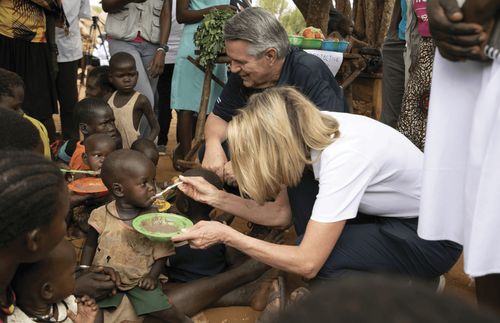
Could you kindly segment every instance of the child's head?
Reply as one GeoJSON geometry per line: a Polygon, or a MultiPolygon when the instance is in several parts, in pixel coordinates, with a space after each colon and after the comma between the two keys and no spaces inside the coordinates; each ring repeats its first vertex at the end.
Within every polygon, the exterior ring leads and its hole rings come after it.
{"type": "Polygon", "coordinates": [[[131,149],[142,153],[153,162],[154,165],[157,166],[159,159],[159,153],[155,143],[152,141],[148,139],[142,138],[140,138],[135,141],[131,144],[131,149]]]}
{"type": "MultiPolygon", "coordinates": [[[[177,190],[175,204],[178,210],[182,213],[190,218],[202,218],[209,219],[209,214],[213,209],[210,205],[198,202],[190,198],[183,193],[179,190],[177,190]]],[[[205,180],[219,189],[223,189],[223,183],[219,177],[213,172],[209,170],[201,168],[196,168],[185,171],[182,175],[186,177],[192,177],[199,176],[205,179],[205,180]]]]}
{"type": "Polygon", "coordinates": [[[48,305],[59,302],[63,300],[74,293],[75,284],[76,254],[73,246],[69,241],[62,239],[58,245],[45,257],[40,261],[35,263],[22,265],[17,269],[15,277],[13,281],[13,287],[17,297],[17,302],[22,309],[26,306],[33,304],[33,299],[48,305]]]}
{"type": "Polygon", "coordinates": [[[112,152],[116,150],[116,141],[111,137],[106,134],[95,133],[91,135],[85,139],[84,144],[85,148],[85,152],[83,155],[83,160],[92,170],[97,171],[101,170],[103,162],[108,155],[112,152]]]}
{"type": "Polygon", "coordinates": [[[109,66],[99,66],[92,69],[89,73],[87,77],[86,84],[86,91],[85,93],[86,97],[99,98],[103,98],[113,93],[117,89],[111,83],[109,79],[109,73],[110,69],[109,66]]]}
{"type": "Polygon", "coordinates": [[[20,76],[15,73],[2,68],[0,68],[0,107],[6,108],[17,112],[23,115],[22,105],[24,101],[24,83],[20,76]]]}
{"type": "Polygon", "coordinates": [[[65,181],[61,172],[55,164],[38,154],[26,151],[0,151],[0,251],[11,250],[20,263],[38,261],[47,255],[59,242],[66,232],[66,225],[65,218],[69,209],[69,197],[65,181]]]}
{"type": "Polygon", "coordinates": [[[75,121],[79,126],[79,128],[85,138],[93,134],[98,133],[106,134],[116,140],[117,147],[121,147],[121,137],[115,125],[115,120],[113,112],[110,106],[106,102],[101,99],[95,98],[85,98],[77,103],[75,106],[75,121]]]}
{"type": "Polygon", "coordinates": [[[38,131],[31,122],[17,113],[11,110],[0,108],[0,149],[19,150],[27,150],[39,153],[43,155],[43,145],[38,131]]]}
{"type": "Polygon", "coordinates": [[[330,8],[329,17],[327,29],[327,35],[331,34],[333,32],[338,32],[342,37],[346,37],[353,34],[353,30],[354,26],[353,21],[349,19],[344,15],[340,12],[334,8],[330,8]]]}
{"type": "Polygon", "coordinates": [[[156,170],[153,162],[143,154],[134,150],[122,149],[113,152],[107,157],[102,165],[101,176],[104,183],[108,189],[116,199],[133,207],[141,209],[149,208],[152,204],[152,196],[156,193],[155,188],[155,182],[156,170]]]}
{"type": "Polygon", "coordinates": [[[128,93],[133,92],[138,80],[138,73],[136,68],[136,64],[133,56],[125,52],[118,52],[111,57],[110,62],[110,68],[109,77],[110,81],[115,87],[118,91],[128,93]]]}

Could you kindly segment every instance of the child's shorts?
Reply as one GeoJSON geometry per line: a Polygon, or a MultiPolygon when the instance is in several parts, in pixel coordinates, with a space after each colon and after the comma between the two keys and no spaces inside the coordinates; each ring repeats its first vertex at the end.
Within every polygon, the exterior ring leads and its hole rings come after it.
{"type": "Polygon", "coordinates": [[[126,294],[135,310],[135,311],[138,316],[168,309],[172,307],[172,305],[168,300],[160,286],[152,290],[146,290],[139,287],[136,287],[130,290],[116,293],[115,295],[98,302],[99,307],[103,309],[109,308],[116,309],[120,304],[125,294],[126,294]]]}

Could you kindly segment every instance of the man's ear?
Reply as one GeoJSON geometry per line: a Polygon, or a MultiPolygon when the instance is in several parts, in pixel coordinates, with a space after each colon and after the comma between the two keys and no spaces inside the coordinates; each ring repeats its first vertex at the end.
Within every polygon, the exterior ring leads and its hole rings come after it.
{"type": "Polygon", "coordinates": [[[41,287],[40,294],[43,300],[49,301],[52,300],[54,293],[54,289],[51,283],[49,282],[45,282],[41,287]]]}
{"type": "Polygon", "coordinates": [[[112,194],[117,197],[123,197],[124,193],[123,192],[123,188],[122,184],[118,183],[113,183],[112,186],[112,194]]]}
{"type": "Polygon", "coordinates": [[[79,128],[83,135],[86,136],[90,133],[89,132],[88,125],[85,123],[79,123],[79,128]]]}
{"type": "Polygon", "coordinates": [[[33,253],[37,252],[39,248],[40,240],[40,232],[39,228],[37,228],[30,231],[25,234],[26,245],[28,250],[33,253]]]}
{"type": "Polygon", "coordinates": [[[274,48],[269,48],[264,52],[264,56],[266,59],[270,64],[274,64],[274,63],[277,59],[278,55],[277,50],[274,48]]]}

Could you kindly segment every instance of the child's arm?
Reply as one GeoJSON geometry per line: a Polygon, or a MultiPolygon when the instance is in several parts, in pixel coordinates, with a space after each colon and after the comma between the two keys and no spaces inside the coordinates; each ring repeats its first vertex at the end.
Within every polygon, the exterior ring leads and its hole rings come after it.
{"type": "MultiPolygon", "coordinates": [[[[149,101],[146,96],[141,94],[136,102],[134,109],[134,119],[137,111],[137,115],[139,116],[137,120],[137,125],[138,125],[143,114],[145,116],[150,126],[151,130],[147,138],[148,139],[154,141],[157,137],[160,131],[160,127],[158,122],[154,114],[153,110],[149,101]]],[[[134,122],[135,125],[135,119],[134,122]]]]}
{"type": "Polygon", "coordinates": [[[92,263],[97,247],[97,242],[99,234],[98,233],[91,225],[87,234],[87,238],[84,246],[82,252],[80,264],[90,266],[92,263]]]}
{"type": "Polygon", "coordinates": [[[83,296],[83,297],[77,300],[77,313],[73,313],[72,311],[68,311],[68,317],[75,323],[98,323],[103,322],[103,313],[99,309],[98,305],[96,304],[95,300],[87,296],[83,296]]]}
{"type": "Polygon", "coordinates": [[[158,281],[159,276],[165,266],[166,261],[168,257],[164,257],[156,260],[153,264],[151,269],[149,273],[142,277],[138,284],[139,287],[147,290],[151,290],[156,288],[158,281]]]}

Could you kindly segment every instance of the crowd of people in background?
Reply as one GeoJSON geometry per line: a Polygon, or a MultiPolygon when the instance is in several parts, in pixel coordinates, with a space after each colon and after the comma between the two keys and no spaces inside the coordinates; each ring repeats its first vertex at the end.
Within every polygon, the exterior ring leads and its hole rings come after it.
{"type": "MultiPolygon", "coordinates": [[[[382,48],[383,70],[382,108],[380,121],[349,113],[343,90],[322,59],[289,44],[287,32],[273,14],[244,0],[102,0],[102,9],[107,12],[105,30],[111,56],[108,65],[79,70],[83,54],[79,21],[92,18],[88,0],[0,0],[0,322],[192,322],[191,316],[209,307],[243,305],[263,312],[259,322],[343,322],[348,321],[399,322],[495,322],[500,314],[500,258],[497,228],[500,223],[500,133],[496,125],[500,119],[500,2],[496,0],[396,0],[389,29],[382,48]],[[188,59],[196,56],[193,37],[204,16],[215,9],[235,13],[224,25],[225,52],[230,64],[216,64],[211,72],[225,84],[211,83],[203,146],[199,154],[200,167],[182,172],[172,205],[154,199],[157,191],[173,183],[156,181],[160,156],[170,153],[175,170],[185,171],[176,163],[190,153],[205,73],[188,59]],[[171,212],[189,218],[195,225],[166,242],[151,241],[132,228],[132,221],[143,213],[171,212]],[[464,272],[474,279],[479,310],[441,294],[445,275],[463,254],[464,272]],[[100,193],[81,193],[68,188],[73,181],[98,178],[104,188],[100,193]],[[284,272],[302,276],[308,283],[285,296],[284,272]],[[175,149],[166,151],[173,109],[177,117],[175,149]],[[230,227],[234,217],[247,221],[252,229],[246,234],[230,227]],[[297,237],[292,245],[283,244],[283,231],[292,226],[297,237]],[[78,72],[86,74],[84,95],[78,91],[78,72]],[[71,239],[85,239],[81,254],[76,253],[71,239]],[[60,134],[55,131],[54,113],[60,114],[60,134]]],[[[349,40],[358,49],[369,45],[357,39],[351,20],[332,8],[327,33],[349,40]]]]}

